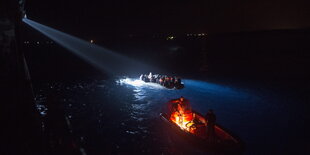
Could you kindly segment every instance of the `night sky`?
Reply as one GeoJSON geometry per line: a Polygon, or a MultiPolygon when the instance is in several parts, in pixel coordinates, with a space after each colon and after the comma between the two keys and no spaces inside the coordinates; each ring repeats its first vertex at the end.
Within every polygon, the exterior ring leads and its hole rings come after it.
{"type": "Polygon", "coordinates": [[[48,1],[36,0],[26,1],[27,14],[29,18],[39,22],[73,34],[80,35],[129,34],[144,33],[177,33],[200,32],[216,33],[263,30],[280,29],[289,29],[310,28],[310,7],[308,0],[253,0],[249,1],[241,0],[189,0],[167,1],[150,0],[146,1],[136,0],[91,0],[87,1],[67,0],[52,0],[48,1]]]}

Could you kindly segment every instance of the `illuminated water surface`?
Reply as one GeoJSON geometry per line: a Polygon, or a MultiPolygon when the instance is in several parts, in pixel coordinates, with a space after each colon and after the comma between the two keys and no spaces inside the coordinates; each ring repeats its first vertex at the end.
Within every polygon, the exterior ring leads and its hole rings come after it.
{"type": "MultiPolygon", "coordinates": [[[[295,138],[300,138],[301,135],[296,132],[300,127],[291,127],[287,125],[289,120],[293,119],[298,116],[293,116],[287,113],[295,113],[288,103],[292,101],[280,97],[278,93],[274,92],[265,88],[245,88],[225,85],[191,79],[184,79],[185,88],[180,90],[175,90],[167,89],[159,85],[146,83],[136,79],[130,78],[118,78],[113,80],[91,81],[82,81],[69,83],[49,83],[46,87],[52,87],[65,94],[62,101],[66,108],[66,113],[70,116],[75,132],[85,140],[85,147],[89,154],[110,153],[182,153],[193,153],[204,154],[203,150],[198,150],[193,146],[191,146],[181,138],[171,136],[159,119],[159,114],[168,100],[183,96],[190,100],[193,108],[204,115],[210,108],[214,110],[217,115],[217,122],[241,138],[246,144],[246,155],[255,152],[259,153],[274,152],[282,152],[289,143],[287,139],[295,140],[295,138]]],[[[44,101],[44,96],[40,98],[44,101]]]]}

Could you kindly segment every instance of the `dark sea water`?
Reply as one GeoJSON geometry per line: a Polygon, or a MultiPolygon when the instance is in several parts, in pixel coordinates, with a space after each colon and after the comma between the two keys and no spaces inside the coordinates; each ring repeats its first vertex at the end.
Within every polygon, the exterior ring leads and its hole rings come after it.
{"type": "MultiPolygon", "coordinates": [[[[310,154],[309,127],[310,118],[309,111],[310,96],[309,69],[305,66],[309,66],[309,37],[303,33],[271,33],[267,33],[210,36],[207,40],[186,39],[173,41],[160,40],[132,40],[125,42],[115,43],[112,39],[109,48],[142,62],[161,69],[161,73],[181,75],[184,79],[185,88],[180,90],[170,90],[156,85],[144,84],[133,78],[108,78],[100,75],[103,71],[96,69],[85,61],[59,46],[55,45],[40,46],[36,45],[27,46],[26,56],[35,90],[37,104],[43,115],[49,111],[45,109],[48,94],[57,94],[57,106],[64,110],[65,115],[70,119],[74,135],[89,155],[108,154],[210,154],[191,145],[181,137],[176,136],[162,124],[158,114],[164,109],[166,101],[183,96],[189,100],[194,110],[204,114],[211,108],[215,111],[218,123],[239,137],[245,144],[244,154],[310,154]],[[207,65],[207,72],[200,72],[202,61],[207,65]]],[[[128,74],[133,75],[140,74],[139,69],[134,69],[128,74]]]]}
{"type": "Polygon", "coordinates": [[[217,122],[239,137],[246,144],[245,154],[283,154],[292,153],[296,154],[308,152],[307,146],[309,146],[306,121],[308,117],[306,113],[305,105],[307,100],[299,98],[291,93],[256,84],[248,85],[218,80],[216,83],[209,80],[184,79],[185,88],[180,90],[170,90],[155,84],[147,84],[134,78],[127,78],[123,77],[106,80],[78,80],[67,82],[49,82],[41,83],[38,87],[36,95],[37,102],[43,112],[47,94],[52,91],[61,94],[58,101],[65,111],[65,115],[70,119],[75,136],[81,140],[86,151],[89,155],[107,154],[208,154],[185,141],[182,137],[173,136],[169,130],[162,123],[158,115],[163,109],[167,101],[183,96],[189,100],[194,110],[204,114],[210,109],[214,110],[217,116],[217,122]]]}

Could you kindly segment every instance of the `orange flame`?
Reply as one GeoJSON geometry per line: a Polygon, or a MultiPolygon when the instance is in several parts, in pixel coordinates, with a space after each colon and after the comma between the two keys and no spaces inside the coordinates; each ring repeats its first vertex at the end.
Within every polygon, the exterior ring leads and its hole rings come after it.
{"type": "Polygon", "coordinates": [[[192,133],[195,131],[192,129],[194,124],[193,121],[193,115],[195,115],[191,112],[185,113],[179,112],[175,112],[171,114],[170,120],[174,122],[176,124],[183,130],[185,130],[192,133]]]}
{"type": "Polygon", "coordinates": [[[169,102],[170,115],[170,120],[173,122],[183,130],[196,135],[199,136],[203,137],[205,136],[206,124],[204,117],[197,115],[195,114],[197,113],[192,112],[191,107],[188,101],[186,100],[173,100],[169,102]]]}

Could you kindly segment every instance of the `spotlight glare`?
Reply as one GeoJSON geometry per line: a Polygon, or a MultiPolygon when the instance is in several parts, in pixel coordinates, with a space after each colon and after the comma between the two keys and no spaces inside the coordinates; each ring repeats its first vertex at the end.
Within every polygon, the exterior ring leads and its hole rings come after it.
{"type": "Polygon", "coordinates": [[[26,18],[23,18],[23,22],[24,22],[33,28],[37,30],[48,37],[52,40],[65,48],[76,55],[82,58],[88,62],[96,67],[105,71],[111,74],[125,74],[129,73],[133,71],[136,73],[146,72],[150,70],[149,66],[145,65],[127,57],[111,51],[97,45],[93,44],[94,40],[89,41],[91,42],[86,41],[65,33],[52,28],[41,24],[26,18]]]}

